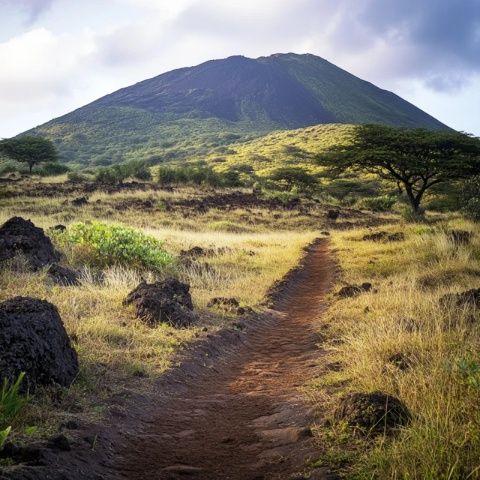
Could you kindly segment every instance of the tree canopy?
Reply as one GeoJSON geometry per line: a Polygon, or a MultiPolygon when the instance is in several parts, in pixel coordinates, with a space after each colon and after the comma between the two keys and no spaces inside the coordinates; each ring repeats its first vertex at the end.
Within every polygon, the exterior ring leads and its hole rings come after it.
{"type": "Polygon", "coordinates": [[[424,129],[414,129],[396,128],[378,125],[361,125],[355,131],[350,144],[333,148],[328,152],[317,157],[318,164],[328,167],[329,174],[348,171],[377,174],[381,178],[396,183],[400,190],[405,192],[414,211],[419,212],[422,199],[426,191],[431,187],[442,182],[467,178],[480,172],[480,139],[467,134],[454,131],[432,131],[424,129]]]}
{"type": "Polygon", "coordinates": [[[27,163],[29,167],[29,172],[31,173],[34,165],[44,162],[53,162],[57,161],[58,157],[57,151],[52,141],[43,137],[31,136],[24,136],[20,137],[1,140],[0,142],[0,153],[16,161],[27,163]]]}
{"type": "Polygon", "coordinates": [[[274,170],[268,175],[268,179],[276,183],[280,186],[288,190],[290,190],[295,187],[302,191],[308,191],[318,185],[317,179],[303,168],[299,167],[279,167],[274,170]]]}

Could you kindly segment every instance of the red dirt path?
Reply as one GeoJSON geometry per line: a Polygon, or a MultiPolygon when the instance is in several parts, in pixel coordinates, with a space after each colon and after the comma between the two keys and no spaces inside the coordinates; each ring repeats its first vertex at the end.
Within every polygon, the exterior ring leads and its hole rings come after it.
{"type": "Polygon", "coordinates": [[[282,300],[267,320],[248,333],[242,346],[218,361],[170,398],[159,401],[158,408],[140,433],[135,433],[127,438],[115,467],[119,477],[134,480],[155,480],[189,478],[200,480],[266,480],[295,478],[294,474],[305,471],[306,461],[314,456],[313,441],[308,427],[312,420],[298,388],[314,375],[322,355],[316,328],[324,306],[324,297],[332,283],[334,267],[325,241],[313,246],[305,259],[304,266],[295,277],[282,300]]]}

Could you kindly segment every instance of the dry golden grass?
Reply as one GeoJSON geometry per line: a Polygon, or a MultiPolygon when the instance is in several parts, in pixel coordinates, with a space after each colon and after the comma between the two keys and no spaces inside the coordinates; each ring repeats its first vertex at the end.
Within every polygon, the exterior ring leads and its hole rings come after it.
{"type": "MultiPolygon", "coordinates": [[[[336,232],[333,238],[342,271],[341,281],[348,283],[371,281],[376,291],[354,298],[335,301],[326,316],[333,337],[341,338],[343,343],[330,345],[331,357],[342,365],[342,371],[331,375],[330,382],[323,380],[314,386],[320,398],[329,398],[324,393],[336,385],[339,394],[346,389],[356,391],[370,391],[381,390],[396,396],[405,402],[415,416],[413,422],[395,439],[383,439],[361,456],[358,452],[358,441],[345,436],[334,448],[344,452],[352,448],[353,465],[346,478],[409,479],[453,479],[480,478],[480,416],[478,405],[480,390],[480,312],[470,308],[449,308],[442,306],[439,300],[442,295],[480,287],[480,229],[478,225],[457,221],[443,228],[402,224],[399,229],[406,233],[406,241],[398,243],[379,243],[361,240],[366,231],[336,232]],[[444,230],[451,227],[475,231],[475,239],[469,246],[455,246],[444,230]],[[400,353],[406,360],[408,366],[401,370],[391,359],[400,353]]],[[[398,225],[384,230],[399,231],[398,225]]]]}
{"type": "MultiPolygon", "coordinates": [[[[105,281],[97,282],[95,272],[81,265],[71,251],[65,251],[65,261],[82,270],[82,280],[80,286],[64,287],[51,284],[45,272],[31,273],[17,263],[15,269],[0,270],[0,301],[17,295],[43,298],[56,305],[78,353],[81,368],[79,377],[72,387],[63,393],[60,405],[50,389],[36,395],[16,425],[15,434],[21,437],[25,427],[31,425],[39,426],[39,435],[52,430],[74,411],[83,410],[86,417],[101,415],[105,398],[132,389],[149,388],[150,380],[156,378],[171,366],[176,353],[185,345],[207,334],[202,331],[205,325],[210,333],[234,320],[236,316],[208,310],[206,304],[214,296],[235,297],[243,304],[261,310],[261,303],[270,286],[296,265],[305,245],[315,238],[314,232],[294,232],[290,231],[237,233],[207,230],[199,231],[197,226],[196,232],[177,228],[146,228],[145,232],[165,242],[165,248],[176,256],[181,250],[197,246],[216,250],[217,255],[199,258],[199,263],[186,267],[178,266],[156,275],[150,272],[140,272],[121,266],[110,267],[104,271],[105,281]],[[152,329],[135,318],[133,309],[122,306],[122,299],[144,278],[151,281],[173,272],[190,284],[194,304],[204,318],[199,326],[179,330],[164,324],[152,329]]],[[[37,225],[47,229],[59,221],[46,214],[26,215],[37,225]]],[[[150,224],[148,213],[136,210],[136,224],[150,224]]],[[[20,214],[13,207],[0,212],[0,224],[13,215],[20,214]]],[[[80,217],[73,220],[90,220],[88,213],[79,209],[80,217]]],[[[63,199],[53,199],[53,203],[59,204],[63,199]]]]}

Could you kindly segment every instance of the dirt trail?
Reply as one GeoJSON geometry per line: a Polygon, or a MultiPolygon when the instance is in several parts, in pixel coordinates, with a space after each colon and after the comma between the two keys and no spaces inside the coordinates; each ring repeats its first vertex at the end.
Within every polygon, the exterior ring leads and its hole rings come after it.
{"type": "Polygon", "coordinates": [[[313,453],[313,442],[308,426],[310,422],[309,413],[297,388],[314,375],[322,354],[317,345],[319,339],[315,327],[323,308],[323,297],[331,285],[334,269],[326,243],[322,242],[311,248],[304,265],[269,318],[248,334],[242,346],[219,361],[172,397],[159,400],[156,412],[140,433],[128,436],[115,466],[119,478],[138,480],[174,479],[187,477],[202,480],[222,480],[289,479],[294,473],[303,471],[306,459],[313,453]]]}

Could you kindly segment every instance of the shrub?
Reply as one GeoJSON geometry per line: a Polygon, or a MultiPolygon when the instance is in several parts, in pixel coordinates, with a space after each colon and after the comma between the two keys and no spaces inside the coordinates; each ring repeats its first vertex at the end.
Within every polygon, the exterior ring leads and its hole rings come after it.
{"type": "Polygon", "coordinates": [[[271,172],[268,176],[268,179],[283,190],[291,191],[295,187],[297,191],[304,192],[308,192],[314,190],[318,185],[318,181],[316,177],[310,174],[304,169],[300,167],[279,167],[271,172]]]}
{"type": "Polygon", "coordinates": [[[69,182],[76,183],[80,183],[88,181],[88,177],[85,175],[81,173],[72,171],[73,172],[69,172],[67,176],[69,182]]]}
{"type": "Polygon", "coordinates": [[[173,257],[164,250],[162,242],[135,229],[119,225],[96,222],[90,223],[75,223],[69,226],[67,231],[56,233],[56,239],[60,246],[78,248],[77,253],[82,256],[84,261],[95,266],[103,267],[120,264],[140,268],[149,268],[155,270],[160,270],[173,262],[173,257]]]}
{"type": "Polygon", "coordinates": [[[66,165],[65,164],[50,162],[52,163],[45,163],[42,167],[37,173],[41,176],[53,176],[62,175],[69,172],[70,168],[66,165]]]}
{"type": "Polygon", "coordinates": [[[126,164],[126,169],[129,176],[138,180],[147,181],[151,180],[152,176],[147,161],[133,161],[126,164]]]}
{"type": "Polygon", "coordinates": [[[361,199],[358,203],[359,208],[363,208],[377,212],[385,212],[390,211],[396,202],[396,198],[392,196],[386,195],[381,196],[361,199]]]}
{"type": "Polygon", "coordinates": [[[103,168],[99,169],[95,177],[95,182],[103,184],[114,184],[121,183],[128,177],[128,173],[125,168],[121,165],[116,165],[112,167],[103,168]]]}
{"type": "Polygon", "coordinates": [[[463,210],[467,216],[476,221],[480,221],[480,176],[475,176],[465,182],[464,186],[463,195],[463,210]]]}
{"type": "Polygon", "coordinates": [[[240,177],[240,173],[235,169],[228,170],[224,172],[218,172],[214,170],[209,166],[199,162],[199,163],[183,166],[163,166],[158,169],[158,182],[162,185],[182,184],[205,185],[216,187],[235,187],[242,186],[242,182],[240,177]]]}

